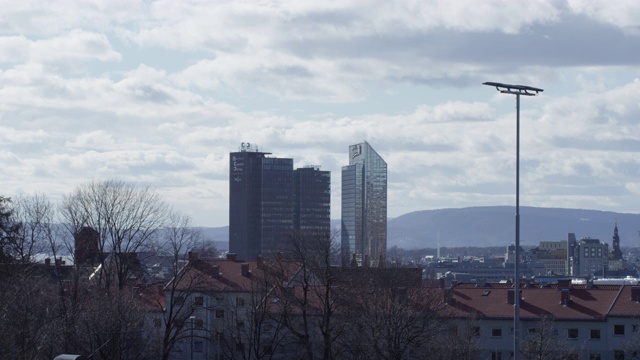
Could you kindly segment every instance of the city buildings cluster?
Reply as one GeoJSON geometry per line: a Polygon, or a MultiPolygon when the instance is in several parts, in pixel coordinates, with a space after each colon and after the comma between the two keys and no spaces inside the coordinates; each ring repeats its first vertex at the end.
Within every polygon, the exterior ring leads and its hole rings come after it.
{"type": "MultiPolygon", "coordinates": [[[[538,246],[522,250],[520,259],[522,276],[526,278],[549,278],[568,277],[585,279],[600,278],[623,278],[629,276],[634,278],[638,276],[635,266],[624,259],[620,245],[620,240],[617,224],[615,224],[612,239],[613,250],[609,251],[609,244],[593,238],[587,237],[577,240],[574,233],[569,233],[566,240],[558,241],[540,241],[538,246]]],[[[453,258],[438,258],[424,263],[426,276],[432,278],[446,277],[451,280],[464,281],[474,281],[478,279],[497,281],[512,279],[515,259],[515,245],[509,245],[506,249],[504,256],[453,258]]]]}
{"type": "MultiPolygon", "coordinates": [[[[270,153],[261,151],[254,145],[242,142],[239,151],[230,153],[229,198],[229,251],[244,259],[255,259],[259,255],[266,255],[285,251],[288,237],[295,232],[330,234],[330,207],[331,189],[330,172],[320,170],[320,165],[310,165],[293,170],[293,158],[269,157],[270,153]]],[[[349,164],[342,168],[342,202],[341,235],[342,259],[350,259],[354,253],[358,264],[374,265],[386,261],[387,233],[387,164],[367,141],[349,146],[349,164]]]]}

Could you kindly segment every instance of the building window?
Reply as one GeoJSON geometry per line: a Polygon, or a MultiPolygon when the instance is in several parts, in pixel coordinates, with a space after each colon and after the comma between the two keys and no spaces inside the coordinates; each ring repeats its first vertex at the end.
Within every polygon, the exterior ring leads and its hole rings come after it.
{"type": "Polygon", "coordinates": [[[570,339],[577,339],[578,337],[578,329],[576,328],[569,328],[571,329],[567,329],[567,338],[570,339]]]}
{"type": "Polygon", "coordinates": [[[579,354],[577,353],[569,353],[566,358],[568,360],[579,360],[579,354]]]}
{"type": "Polygon", "coordinates": [[[242,342],[238,342],[237,344],[236,342],[236,351],[239,352],[243,352],[244,350],[244,344],[242,342]]]}
{"type": "Polygon", "coordinates": [[[236,306],[239,307],[243,307],[245,306],[245,302],[244,298],[238,297],[236,299],[236,306]]]}
{"type": "Polygon", "coordinates": [[[591,329],[590,332],[590,339],[600,339],[600,329],[591,329]]]}
{"type": "Polygon", "coordinates": [[[200,328],[200,329],[204,327],[204,323],[203,319],[197,318],[194,321],[194,325],[196,328],[200,328]]]}
{"type": "Polygon", "coordinates": [[[162,323],[162,320],[160,318],[156,318],[153,320],[154,326],[154,327],[158,328],[161,327],[162,323]]]}
{"type": "Polygon", "coordinates": [[[493,351],[491,355],[491,359],[494,360],[502,360],[502,352],[498,351],[493,351]]]}
{"type": "Polygon", "coordinates": [[[638,324],[633,324],[632,327],[632,332],[638,332],[638,324]]]}
{"type": "Polygon", "coordinates": [[[502,329],[500,328],[492,328],[491,335],[493,337],[501,337],[502,335],[502,329]]]}
{"type": "Polygon", "coordinates": [[[216,309],[215,312],[215,317],[219,319],[222,318],[224,318],[224,310],[220,309],[216,309]]]}
{"type": "Polygon", "coordinates": [[[203,352],[204,345],[202,341],[195,341],[194,344],[194,352],[203,352]]]}
{"type": "Polygon", "coordinates": [[[614,335],[624,336],[625,334],[625,326],[621,324],[617,324],[619,325],[614,325],[614,335]]]}
{"type": "Polygon", "coordinates": [[[183,296],[179,296],[175,298],[174,299],[174,304],[177,305],[183,305],[184,303],[184,298],[183,296]]]}
{"type": "Polygon", "coordinates": [[[625,358],[625,354],[624,350],[614,350],[614,354],[613,359],[616,360],[624,360],[625,358]]]}
{"type": "Polygon", "coordinates": [[[528,333],[530,334],[534,334],[538,332],[538,328],[528,328],[528,333]]]}
{"type": "Polygon", "coordinates": [[[601,355],[598,353],[591,353],[589,356],[589,360],[601,360],[601,355]]]}
{"type": "Polygon", "coordinates": [[[194,300],[194,304],[197,306],[202,306],[204,303],[204,298],[201,296],[196,296],[194,300]]]}

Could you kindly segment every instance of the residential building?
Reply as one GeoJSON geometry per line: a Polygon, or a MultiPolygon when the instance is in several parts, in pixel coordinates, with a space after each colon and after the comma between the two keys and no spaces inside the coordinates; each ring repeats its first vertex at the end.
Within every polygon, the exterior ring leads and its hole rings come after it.
{"type": "Polygon", "coordinates": [[[328,171],[320,171],[318,166],[293,170],[293,159],[268,157],[271,153],[259,151],[250,144],[242,143],[240,151],[230,153],[229,239],[229,250],[242,259],[254,259],[260,254],[282,251],[286,244],[286,237],[295,230],[322,229],[329,231],[330,225],[330,175],[328,171]]]}
{"type": "Polygon", "coordinates": [[[223,358],[222,340],[221,336],[228,327],[230,318],[235,320],[238,311],[244,311],[252,290],[251,280],[252,274],[252,266],[254,270],[257,263],[238,261],[233,253],[228,255],[226,259],[204,260],[198,258],[197,254],[190,253],[189,262],[165,288],[167,313],[167,319],[172,322],[176,332],[185,334],[178,337],[174,349],[174,358],[195,359],[223,358]]]}
{"type": "Polygon", "coordinates": [[[387,164],[377,152],[366,142],[349,146],[349,165],[342,167],[342,228],[341,233],[342,255],[344,260],[350,259],[352,254],[355,253],[359,264],[370,265],[363,263],[371,261],[371,265],[376,266],[379,261],[385,261],[387,241],[387,164]]]}
{"type": "MultiPolygon", "coordinates": [[[[640,307],[640,287],[629,285],[594,285],[590,283],[579,285],[572,284],[568,279],[551,285],[528,284],[521,289],[520,306],[520,333],[522,337],[522,353],[524,358],[583,359],[625,359],[638,352],[640,336],[638,332],[640,307]]],[[[513,307],[516,297],[510,284],[487,283],[482,285],[461,283],[442,289],[443,300],[448,306],[443,312],[448,313],[451,320],[457,319],[462,320],[476,319],[477,325],[475,336],[479,345],[478,358],[499,359],[509,359],[513,352],[513,307]]]]}

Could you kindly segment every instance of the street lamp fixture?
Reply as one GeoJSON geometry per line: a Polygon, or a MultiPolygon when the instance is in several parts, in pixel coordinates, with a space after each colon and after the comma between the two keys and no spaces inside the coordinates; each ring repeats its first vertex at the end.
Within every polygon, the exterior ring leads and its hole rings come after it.
{"type": "Polygon", "coordinates": [[[519,360],[520,342],[521,342],[519,322],[520,312],[520,261],[520,225],[519,202],[519,168],[520,146],[520,96],[534,96],[545,90],[525,85],[516,85],[491,82],[484,82],[483,85],[495,87],[499,92],[509,94],[516,95],[516,112],[517,116],[516,127],[516,203],[515,226],[515,244],[514,283],[514,329],[513,360],[519,360]]]}

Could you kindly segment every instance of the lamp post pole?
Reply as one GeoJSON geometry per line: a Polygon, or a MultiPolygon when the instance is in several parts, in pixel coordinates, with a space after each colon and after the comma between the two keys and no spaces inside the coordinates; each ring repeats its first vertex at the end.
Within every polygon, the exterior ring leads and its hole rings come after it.
{"type": "Polygon", "coordinates": [[[190,359],[193,360],[193,355],[194,349],[193,345],[194,329],[194,324],[195,316],[190,316],[189,318],[191,321],[191,329],[190,340],[190,359]]]}
{"type": "Polygon", "coordinates": [[[520,346],[521,340],[519,323],[520,323],[520,236],[519,189],[519,178],[520,168],[519,164],[520,152],[520,96],[534,96],[543,91],[543,89],[522,85],[515,85],[490,82],[486,82],[482,84],[492,86],[502,93],[511,94],[516,96],[516,202],[515,225],[515,247],[514,278],[514,310],[513,323],[514,331],[513,354],[513,359],[518,360],[520,357],[520,346]]]}

